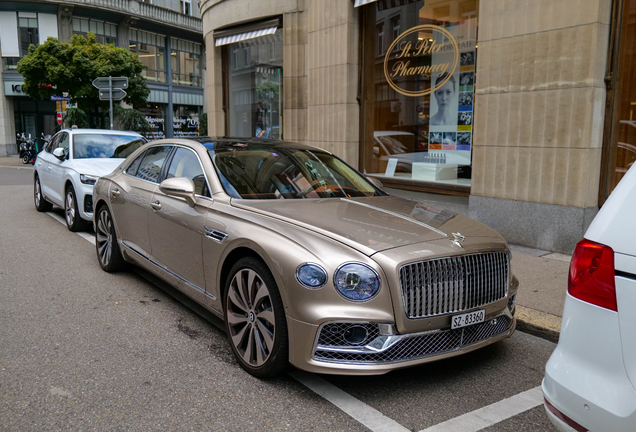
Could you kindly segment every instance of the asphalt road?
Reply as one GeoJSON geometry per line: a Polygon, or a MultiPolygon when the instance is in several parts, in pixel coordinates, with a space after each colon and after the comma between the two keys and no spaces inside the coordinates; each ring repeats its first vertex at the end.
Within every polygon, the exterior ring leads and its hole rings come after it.
{"type": "Polygon", "coordinates": [[[32,170],[27,168],[0,167],[0,380],[0,429],[14,431],[98,430],[103,431],[308,431],[423,430],[478,410],[497,406],[505,419],[483,430],[493,431],[553,431],[541,405],[513,416],[504,413],[521,392],[534,389],[541,384],[545,364],[555,344],[519,332],[502,342],[467,355],[377,377],[336,377],[297,373],[273,380],[259,380],[245,373],[235,361],[219,322],[170,288],[135,270],[111,275],[100,270],[92,243],[70,231],[50,215],[36,212],[32,198],[32,170]],[[325,384],[328,395],[319,395],[302,383],[315,380],[325,384]],[[369,419],[369,411],[387,419],[388,425],[383,428],[369,419]],[[355,402],[346,404],[328,396],[342,392],[355,402]]]}

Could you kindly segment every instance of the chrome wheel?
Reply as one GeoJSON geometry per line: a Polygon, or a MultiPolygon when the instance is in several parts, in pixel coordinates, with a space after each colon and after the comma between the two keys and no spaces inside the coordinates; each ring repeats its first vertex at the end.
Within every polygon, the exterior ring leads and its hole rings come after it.
{"type": "Polygon", "coordinates": [[[230,340],[236,353],[245,364],[253,368],[258,368],[264,365],[274,350],[275,336],[275,315],[270,290],[259,274],[250,268],[243,268],[235,273],[229,285],[226,299],[226,319],[230,340]]]}
{"type": "Polygon", "coordinates": [[[72,189],[68,189],[66,196],[66,204],[65,208],[66,218],[67,225],[70,227],[74,225],[76,215],[75,212],[75,198],[72,189]]]}
{"type": "Polygon", "coordinates": [[[36,175],[34,179],[34,201],[35,207],[38,212],[42,212],[51,211],[52,205],[47,201],[42,193],[40,181],[38,176],[36,175]]]}
{"type": "Polygon", "coordinates": [[[97,222],[96,239],[97,252],[100,263],[104,266],[108,266],[111,262],[113,246],[112,224],[108,211],[102,210],[99,215],[97,222]]]}

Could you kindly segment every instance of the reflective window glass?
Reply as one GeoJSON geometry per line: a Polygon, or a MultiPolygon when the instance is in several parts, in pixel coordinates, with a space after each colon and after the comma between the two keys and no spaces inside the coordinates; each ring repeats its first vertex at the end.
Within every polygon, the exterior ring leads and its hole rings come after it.
{"type": "Polygon", "coordinates": [[[209,190],[207,184],[201,165],[197,156],[192,151],[182,148],[178,148],[173,157],[166,178],[181,177],[185,177],[191,179],[195,186],[195,193],[199,195],[210,196],[209,190]]]}
{"type": "Polygon", "coordinates": [[[414,181],[441,183],[456,186],[471,186],[471,176],[475,89],[479,0],[406,0],[398,2],[379,1],[363,6],[365,33],[369,35],[363,47],[364,62],[370,66],[363,69],[364,100],[362,114],[363,122],[361,167],[367,174],[376,176],[389,185],[412,185],[414,181]]]}
{"type": "Polygon", "coordinates": [[[172,147],[170,146],[159,146],[150,148],[145,154],[136,173],[136,177],[138,178],[156,183],[160,182],[161,171],[167,157],[172,147]]]}

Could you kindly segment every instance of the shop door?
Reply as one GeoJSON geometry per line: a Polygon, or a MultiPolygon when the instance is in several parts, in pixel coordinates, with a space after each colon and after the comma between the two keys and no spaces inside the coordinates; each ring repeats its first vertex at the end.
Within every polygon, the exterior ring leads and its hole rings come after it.
{"type": "Polygon", "coordinates": [[[610,126],[609,135],[609,146],[606,141],[605,174],[602,178],[600,201],[601,205],[624,176],[628,169],[633,166],[636,160],[636,0],[624,0],[624,2],[617,2],[622,9],[615,12],[621,14],[620,26],[617,43],[614,45],[615,49],[617,66],[614,74],[616,78],[610,95],[613,96],[612,109],[608,110],[608,122],[610,126]]]}

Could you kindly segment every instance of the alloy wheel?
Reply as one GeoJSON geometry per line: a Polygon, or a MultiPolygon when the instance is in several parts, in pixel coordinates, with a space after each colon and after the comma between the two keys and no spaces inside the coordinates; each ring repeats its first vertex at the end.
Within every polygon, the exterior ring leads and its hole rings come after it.
{"type": "Polygon", "coordinates": [[[270,291],[260,275],[252,269],[244,268],[236,272],[229,286],[226,304],[226,319],[231,342],[236,352],[248,366],[257,368],[263,366],[271,355],[274,348],[275,336],[275,318],[270,291]]]}
{"type": "Polygon", "coordinates": [[[36,209],[38,207],[40,207],[41,197],[40,184],[39,179],[36,179],[35,184],[35,190],[34,195],[36,209]]]}
{"type": "Polygon", "coordinates": [[[113,247],[112,222],[108,213],[106,210],[102,210],[99,214],[97,222],[96,238],[98,258],[103,266],[108,266],[111,261],[113,247]]]}
{"type": "Polygon", "coordinates": [[[66,215],[66,220],[69,227],[74,225],[75,217],[75,199],[73,191],[69,189],[66,196],[66,207],[65,211],[66,215]]]}

